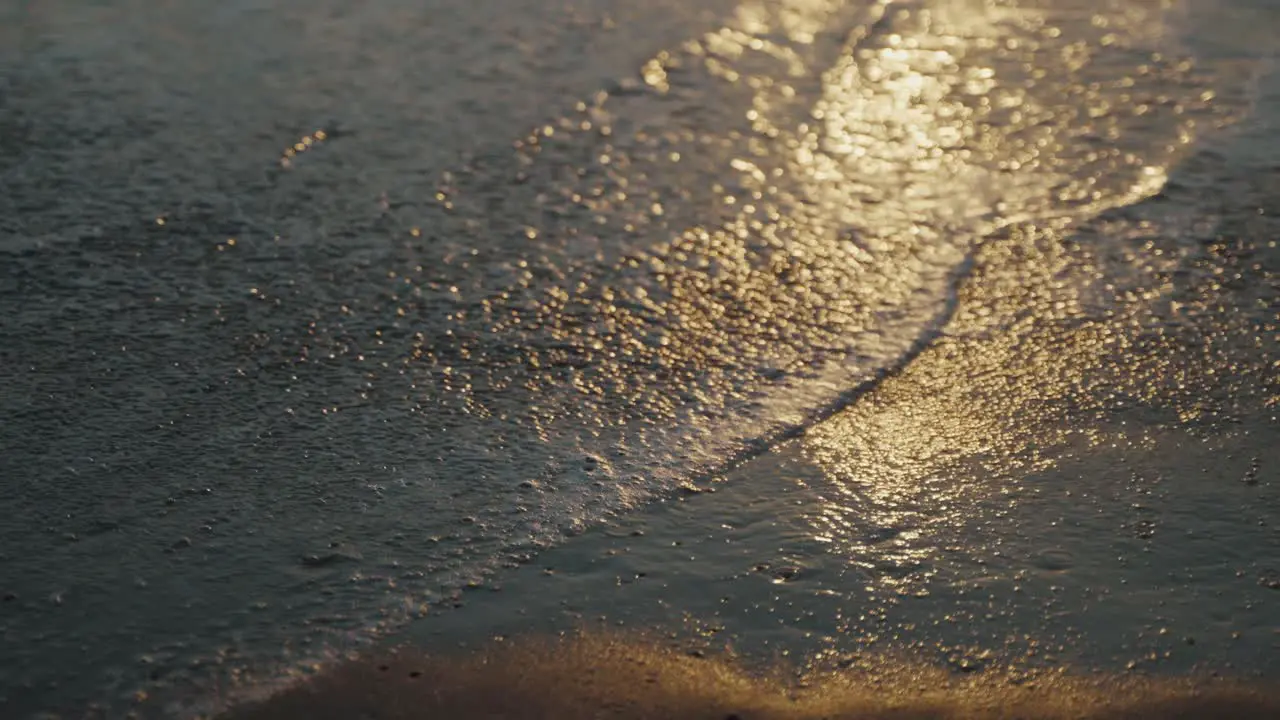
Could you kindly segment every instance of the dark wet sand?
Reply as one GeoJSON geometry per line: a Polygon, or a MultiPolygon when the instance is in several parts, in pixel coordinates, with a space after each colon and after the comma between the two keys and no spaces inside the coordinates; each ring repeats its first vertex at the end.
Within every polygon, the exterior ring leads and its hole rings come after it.
{"type": "Polygon", "coordinates": [[[778,672],[773,678],[743,671],[728,657],[694,657],[647,642],[590,636],[554,642],[530,641],[499,644],[469,657],[430,657],[409,648],[342,664],[263,701],[231,710],[217,720],[461,718],[704,718],[710,720],[784,718],[1108,718],[1280,718],[1280,696],[1272,691],[1220,679],[1079,678],[1053,673],[1031,678],[991,670],[965,677],[922,666],[886,662],[871,670],[858,669],[797,682],[778,672]]]}

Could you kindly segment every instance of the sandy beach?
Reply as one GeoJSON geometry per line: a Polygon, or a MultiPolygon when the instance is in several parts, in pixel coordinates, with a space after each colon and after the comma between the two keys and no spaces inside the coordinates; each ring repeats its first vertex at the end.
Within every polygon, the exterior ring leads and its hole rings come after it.
{"type": "Polygon", "coordinates": [[[264,720],[280,718],[531,718],[673,718],[693,720],[746,720],[818,718],[836,719],[1071,718],[1143,720],[1158,718],[1269,718],[1280,714],[1280,702],[1253,688],[1224,684],[1063,677],[1055,674],[1033,679],[960,679],[936,668],[885,666],[873,672],[835,674],[800,685],[747,675],[720,660],[688,657],[642,643],[614,641],[596,637],[548,645],[531,644],[492,651],[459,664],[399,653],[351,666],[309,686],[286,692],[258,707],[224,716],[229,720],[264,720]]]}

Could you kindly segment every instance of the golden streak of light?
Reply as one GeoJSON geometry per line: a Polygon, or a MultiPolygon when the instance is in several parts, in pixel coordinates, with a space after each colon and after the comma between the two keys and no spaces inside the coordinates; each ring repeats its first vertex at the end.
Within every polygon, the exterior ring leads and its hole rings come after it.
{"type": "MultiPolygon", "coordinates": [[[[439,383],[438,367],[457,366],[474,392],[468,407],[487,414],[485,388],[516,386],[532,393],[573,388],[575,397],[549,391],[526,420],[548,436],[604,426],[629,445],[667,443],[668,432],[681,436],[670,463],[687,470],[720,457],[737,439],[758,437],[779,423],[795,423],[878,368],[895,362],[944,315],[976,247],[987,257],[1019,245],[999,234],[1019,225],[1061,234],[1081,219],[1155,192],[1191,137],[1219,120],[1204,77],[1191,65],[1151,49],[1152,27],[1161,23],[1159,3],[1129,3],[1098,28],[1080,1],[1029,10],[1021,4],[943,0],[930,6],[779,0],[744,3],[734,23],[655,57],[640,68],[640,79],[582,103],[568,116],[535,129],[515,143],[514,182],[494,185],[483,172],[443,177],[437,199],[460,224],[439,264],[465,274],[477,250],[465,240],[485,228],[532,240],[528,254],[491,265],[500,286],[448,284],[439,266],[419,273],[420,307],[450,306],[451,346],[425,338],[413,368],[439,383]],[[494,209],[498,199],[518,215],[508,226],[494,209]]],[[[930,411],[958,418],[934,434],[923,409],[875,418],[886,436],[915,439],[912,450],[892,444],[862,451],[898,474],[878,479],[887,500],[923,481],[921,458],[959,452],[969,438],[999,439],[997,420],[964,412],[959,399],[930,411]]],[[[1019,288],[1060,282],[1051,274],[1017,278],[1019,288]]]]}

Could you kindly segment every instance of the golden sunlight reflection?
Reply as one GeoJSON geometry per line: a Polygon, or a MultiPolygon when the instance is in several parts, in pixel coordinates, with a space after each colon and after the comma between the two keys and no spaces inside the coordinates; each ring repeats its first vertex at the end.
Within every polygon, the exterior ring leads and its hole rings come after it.
{"type": "MultiPolygon", "coordinates": [[[[1083,446],[1155,447],[1163,423],[1193,432],[1201,420],[1230,414],[1235,404],[1264,403],[1267,390],[1250,381],[1268,372],[1256,359],[1240,357],[1217,339],[1185,334],[1156,300],[1174,292],[1149,262],[1137,278],[1100,280],[1106,259],[1066,241],[1062,231],[1028,225],[1009,228],[999,239],[978,248],[973,277],[960,288],[959,308],[944,336],[902,370],[853,406],[810,430],[802,446],[833,484],[824,504],[809,514],[816,537],[898,593],[918,592],[940,553],[964,553],[977,562],[993,548],[947,546],[957,527],[993,526],[989,540],[999,543],[1001,515],[1026,490],[1021,482],[1083,446]],[[1138,406],[1153,418],[1130,426],[1120,416],[1138,406]]],[[[1223,338],[1251,331],[1248,319],[1237,315],[1214,321],[1223,338]]],[[[1118,228],[1102,226],[1077,229],[1077,241],[1095,232],[1113,244],[1124,239],[1118,228]]],[[[1200,308],[1207,301],[1184,289],[1182,301],[1200,308]]],[[[1142,267],[1141,259],[1123,258],[1123,267],[1142,267]]]]}
{"type": "MultiPolygon", "coordinates": [[[[1199,130],[1221,122],[1205,79],[1192,64],[1148,46],[1162,10],[1151,2],[1127,5],[1098,23],[1077,4],[1039,11],[955,0],[929,6],[811,0],[753,0],[742,5],[733,23],[650,58],[633,78],[580,103],[570,114],[537,128],[515,143],[515,166],[508,179],[481,165],[444,176],[435,197],[459,232],[442,232],[442,263],[404,279],[418,308],[448,307],[451,345],[424,336],[407,362],[418,381],[457,399],[467,414],[530,426],[539,436],[585,447],[662,448],[645,472],[665,463],[678,475],[709,467],[782,427],[804,424],[814,411],[930,339],[955,308],[956,283],[972,264],[975,248],[1010,244],[1000,233],[1021,222],[1049,231],[1158,191],[1168,167],[1199,130]],[[482,231],[529,239],[526,255],[475,259],[490,269],[482,279],[465,272],[477,250],[466,239],[482,231]],[[538,396],[516,417],[492,400],[511,387],[538,396]],[[509,222],[497,206],[528,209],[509,222]]],[[[885,512],[903,512],[922,460],[976,437],[995,443],[990,419],[956,412],[957,424],[928,441],[917,438],[908,457],[894,443],[927,418],[923,403],[908,416],[876,418],[889,445],[862,447],[860,465],[875,465],[898,480],[877,479],[885,512]]],[[[824,533],[837,536],[839,524],[830,519],[824,533]]],[[[865,494],[866,482],[844,490],[865,494]]]]}
{"type": "MultiPolygon", "coordinates": [[[[1157,11],[1127,11],[1087,19],[1086,27],[1107,31],[1096,46],[1077,27],[1056,25],[1050,13],[985,14],[973,4],[942,3],[941,10],[966,4],[967,13],[898,11],[893,32],[858,46],[826,75],[826,93],[813,112],[823,131],[811,134],[797,153],[810,177],[829,180],[871,170],[892,194],[880,204],[848,206],[835,193],[858,185],[831,181],[832,200],[848,224],[863,222],[902,233],[965,232],[984,238],[973,256],[976,269],[962,287],[947,332],[916,360],[852,407],[810,431],[803,445],[833,482],[825,504],[811,513],[816,537],[888,587],[904,593],[929,575],[929,559],[948,551],[939,529],[973,521],[978,501],[1010,490],[1017,477],[1049,463],[1048,447],[1063,445],[1073,433],[1057,420],[1069,412],[1084,417],[1118,397],[1148,398],[1171,367],[1133,350],[1142,304],[1134,303],[1127,321],[1115,318],[1120,308],[1092,309],[1096,269],[1062,248],[1076,221],[1111,206],[1128,204],[1161,190],[1169,168],[1198,127],[1225,121],[1204,105],[1213,93],[1188,87],[1178,96],[1163,96],[1166,143],[1140,151],[1128,136],[1153,130],[1143,86],[1155,76],[1174,81],[1190,64],[1143,65],[1130,74],[1112,73],[1100,48],[1121,45],[1134,52],[1160,23],[1157,11]],[[1131,352],[1139,370],[1112,379],[1099,369],[1131,352]]],[[[1135,440],[1121,432],[1079,430],[1091,442],[1135,440]]]]}
{"type": "Polygon", "coordinates": [[[1064,336],[1047,329],[1083,315],[1079,303],[1066,292],[1028,298],[1022,289],[1047,286],[1071,266],[1059,248],[1057,233],[1032,229],[1009,232],[1009,245],[983,247],[977,260],[983,265],[1013,259],[1002,268],[1018,281],[1006,287],[974,281],[961,289],[961,309],[946,335],[896,376],[888,379],[858,403],[808,432],[803,447],[832,480],[833,492],[812,518],[817,535],[830,540],[834,549],[890,586],[906,586],[928,578],[929,560],[942,550],[936,531],[971,521],[976,500],[1008,489],[1015,468],[1027,473],[1049,462],[1041,451],[1063,441],[1066,431],[1048,421],[1047,414],[1079,390],[1079,375],[1114,350],[1105,325],[1084,326],[1064,336]],[[1034,308],[1037,314],[1014,322],[1022,327],[994,327],[1013,315],[1014,307],[1034,308]],[[877,532],[852,531],[855,526],[876,528],[877,532]]]}

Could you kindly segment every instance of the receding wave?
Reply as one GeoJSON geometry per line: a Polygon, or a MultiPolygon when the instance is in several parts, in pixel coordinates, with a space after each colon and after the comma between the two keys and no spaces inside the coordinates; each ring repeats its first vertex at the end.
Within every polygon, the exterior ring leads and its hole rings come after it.
{"type": "Polygon", "coordinates": [[[1159,3],[1134,2],[1103,12],[1088,4],[796,2],[746,2],[726,26],[654,56],[634,78],[624,78],[503,148],[472,155],[439,180],[433,209],[394,212],[402,242],[383,295],[336,318],[318,318],[291,353],[321,377],[359,377],[353,407],[375,395],[393,399],[398,432],[417,439],[418,452],[397,458],[399,476],[418,485],[385,489],[378,512],[392,517],[432,496],[432,519],[455,572],[477,573],[490,556],[517,562],[538,547],[726,463],[806,424],[858,387],[895,368],[944,324],[971,250],[1009,222],[1066,223],[1153,193],[1185,146],[1229,117],[1215,97],[1225,82],[1172,48],[1159,3]]]}

